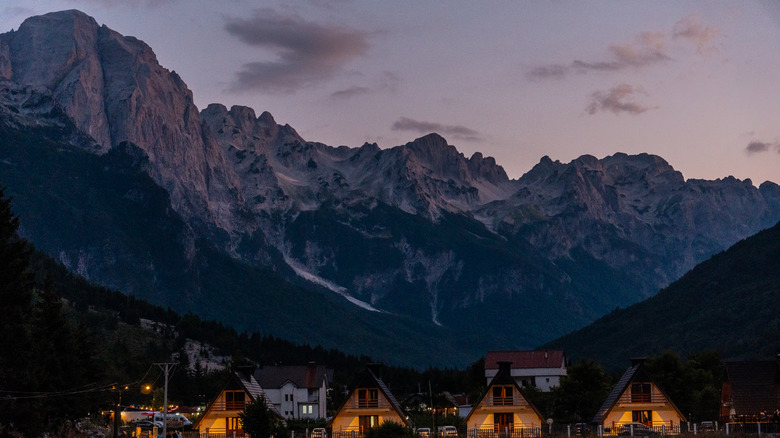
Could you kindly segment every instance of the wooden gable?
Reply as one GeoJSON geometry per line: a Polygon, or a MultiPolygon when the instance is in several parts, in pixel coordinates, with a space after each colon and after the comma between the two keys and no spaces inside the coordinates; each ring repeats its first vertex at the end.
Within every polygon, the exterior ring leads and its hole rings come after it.
{"type": "Polygon", "coordinates": [[[520,392],[520,388],[510,373],[510,362],[501,361],[499,365],[499,370],[488,386],[488,391],[472,409],[466,418],[467,429],[469,433],[478,431],[503,433],[521,430],[529,430],[535,432],[544,422],[542,415],[520,392]]]}
{"type": "Polygon", "coordinates": [[[229,435],[234,431],[238,433],[243,433],[238,415],[245,410],[246,404],[263,399],[270,410],[281,420],[283,419],[249,371],[234,371],[221,391],[209,404],[206,410],[193,428],[203,432],[208,431],[212,433],[225,433],[229,435]]]}
{"type": "Polygon", "coordinates": [[[641,423],[648,427],[671,434],[679,430],[680,423],[687,420],[663,390],[654,381],[644,367],[644,360],[635,359],[616,385],[594,418],[593,423],[599,424],[606,430],[618,430],[625,425],[632,423],[641,423]]]}
{"type": "Polygon", "coordinates": [[[381,379],[375,374],[376,368],[368,368],[345,402],[331,419],[329,425],[333,430],[338,432],[351,431],[363,432],[386,421],[392,421],[409,427],[408,420],[400,405],[381,379]]]}

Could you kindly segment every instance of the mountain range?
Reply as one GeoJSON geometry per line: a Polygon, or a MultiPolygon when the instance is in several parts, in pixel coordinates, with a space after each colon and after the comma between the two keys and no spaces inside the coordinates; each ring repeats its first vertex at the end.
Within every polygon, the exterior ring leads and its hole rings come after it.
{"type": "Polygon", "coordinates": [[[490,349],[532,348],[582,327],[610,311],[650,297],[702,261],[780,220],[780,186],[769,181],[758,186],[730,177],[713,181],[686,179],[660,156],[616,154],[600,159],[586,155],[564,164],[546,157],[519,179],[510,179],[495,159],[476,153],[468,158],[436,133],[385,150],[374,144],[335,147],[303,139],[291,126],[278,124],[270,113],[215,103],[199,112],[183,79],[159,64],[151,48],[136,38],[123,36],[76,10],[30,17],[16,30],[0,35],[0,181],[13,197],[23,236],[64,265],[89,280],[174,309],[216,319],[237,328],[371,356],[402,365],[464,365],[490,349]]]}

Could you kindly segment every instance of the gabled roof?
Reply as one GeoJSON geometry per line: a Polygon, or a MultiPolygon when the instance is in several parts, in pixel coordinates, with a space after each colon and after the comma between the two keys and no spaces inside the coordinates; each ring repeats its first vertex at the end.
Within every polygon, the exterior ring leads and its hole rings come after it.
{"type": "MultiPolygon", "coordinates": [[[[278,418],[283,420],[284,418],[279,412],[249,370],[245,370],[232,371],[229,379],[220,391],[208,405],[205,412],[209,412],[220,396],[226,390],[242,390],[247,394],[252,402],[263,399],[266,405],[278,418]]],[[[201,421],[207,416],[203,415],[195,425],[196,430],[199,426],[201,421]]]]}
{"type": "Polygon", "coordinates": [[[726,377],[731,386],[732,406],[737,415],[759,415],[763,412],[773,412],[780,409],[780,369],[777,361],[729,361],[724,363],[726,371],[726,377]]]}
{"type": "Polygon", "coordinates": [[[378,366],[370,365],[362,374],[355,387],[350,393],[346,400],[333,416],[328,423],[329,426],[338,416],[348,403],[357,388],[378,388],[399,416],[406,426],[410,425],[407,419],[404,411],[401,406],[385,384],[376,374],[373,370],[378,370],[378,366]]]}
{"type": "Polygon", "coordinates": [[[614,407],[631,382],[637,381],[654,383],[667,401],[675,410],[681,418],[686,419],[660,386],[656,384],[644,368],[644,360],[638,359],[633,359],[632,364],[625,372],[592,420],[592,423],[603,423],[609,413],[614,407]]]}
{"type": "Polygon", "coordinates": [[[522,351],[512,351],[507,350],[503,351],[490,351],[486,354],[485,361],[485,369],[499,369],[498,362],[512,362],[511,369],[517,369],[540,368],[560,368],[565,365],[565,355],[563,350],[522,351]]]}
{"type": "Polygon", "coordinates": [[[274,388],[281,388],[286,382],[290,382],[299,388],[318,388],[322,386],[324,382],[332,381],[334,371],[321,365],[310,364],[301,366],[265,366],[255,371],[254,376],[263,388],[269,389],[274,388]]]}
{"type": "Polygon", "coordinates": [[[468,396],[465,394],[458,394],[454,395],[447,391],[442,392],[442,394],[450,403],[457,407],[462,407],[469,406],[468,400],[468,396]]]}
{"type": "Polygon", "coordinates": [[[523,398],[528,405],[541,420],[545,419],[535,406],[522,395],[520,388],[516,381],[511,375],[511,369],[508,362],[500,361],[497,374],[493,378],[487,388],[487,391],[479,401],[473,405],[473,409],[469,412],[465,419],[466,424],[473,414],[477,412],[485,399],[492,396],[492,387],[497,385],[514,387],[514,393],[523,398]]]}

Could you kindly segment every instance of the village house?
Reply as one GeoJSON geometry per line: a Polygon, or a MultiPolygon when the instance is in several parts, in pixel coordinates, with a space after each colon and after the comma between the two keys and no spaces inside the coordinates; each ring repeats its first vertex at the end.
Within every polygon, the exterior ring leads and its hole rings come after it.
{"type": "Polygon", "coordinates": [[[265,366],[255,371],[254,375],[270,401],[285,418],[310,419],[325,418],[327,414],[327,388],[333,377],[333,370],[312,362],[302,366],[265,366]]]}
{"type": "Polygon", "coordinates": [[[780,356],[774,360],[734,361],[728,361],[724,363],[725,373],[724,381],[722,386],[720,419],[721,423],[742,422],[760,423],[765,422],[780,422],[780,356]]]}
{"type": "Polygon", "coordinates": [[[520,386],[510,372],[511,362],[499,361],[497,372],[488,385],[487,392],[479,402],[473,406],[466,418],[468,436],[489,437],[498,434],[517,436],[538,436],[542,425],[545,421],[540,413],[531,403],[526,400],[520,392],[520,386]]]}
{"type": "Polygon", "coordinates": [[[644,359],[632,359],[631,366],[627,369],[595,416],[592,422],[598,426],[605,433],[609,432],[613,433],[634,435],[636,433],[650,429],[665,434],[676,434],[680,432],[680,423],[687,420],[666,394],[654,381],[644,366],[644,359]]]}
{"type": "Polygon", "coordinates": [[[245,408],[248,403],[264,400],[269,409],[281,420],[284,419],[267,397],[262,388],[252,374],[253,368],[249,367],[242,367],[232,373],[229,380],[213,401],[207,407],[204,413],[194,426],[201,435],[218,434],[226,436],[243,436],[243,430],[239,415],[245,408]]]}
{"type": "Polygon", "coordinates": [[[396,399],[379,376],[381,365],[371,363],[359,378],[358,382],[342,406],[338,410],[328,424],[331,429],[333,437],[350,436],[354,433],[361,434],[385,422],[390,421],[406,426],[410,426],[407,416],[396,399]]]}
{"type": "Polygon", "coordinates": [[[564,350],[545,350],[543,351],[489,351],[485,358],[485,376],[488,383],[496,376],[499,368],[498,362],[512,362],[511,375],[520,387],[535,387],[544,392],[549,392],[555,387],[560,385],[561,378],[567,374],[567,365],[564,350]]]}

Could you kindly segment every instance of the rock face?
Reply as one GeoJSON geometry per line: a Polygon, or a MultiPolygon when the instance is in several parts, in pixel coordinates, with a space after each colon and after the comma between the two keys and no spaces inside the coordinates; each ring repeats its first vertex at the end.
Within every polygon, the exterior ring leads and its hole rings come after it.
{"type": "Polygon", "coordinates": [[[715,181],[687,180],[661,157],[645,154],[630,156],[621,153],[599,160],[591,156],[583,156],[567,164],[552,161],[547,157],[519,180],[521,188],[508,200],[489,206],[490,226],[504,234],[521,236],[554,257],[566,257],[576,249],[581,249],[611,266],[645,278],[649,273],[652,279],[641,292],[643,297],[653,294],[662,286],[676,279],[698,263],[735,242],[775,223],[778,218],[776,184],[766,182],[759,190],[749,180],[741,181],[731,177],[715,181]]]}
{"type": "Polygon", "coordinates": [[[135,38],[122,36],[105,26],[99,26],[94,19],[76,10],[69,10],[26,19],[17,31],[5,34],[0,37],[0,60],[2,78],[23,85],[49,90],[54,98],[82,131],[93,138],[102,153],[125,141],[136,144],[150,157],[154,179],[169,192],[176,208],[187,217],[215,223],[224,228],[233,227],[230,211],[241,202],[233,194],[236,183],[215,140],[202,129],[199,113],[193,102],[191,92],[177,75],[160,66],[151,48],[135,38]]]}
{"type": "MultiPolygon", "coordinates": [[[[493,158],[476,153],[469,159],[436,133],[387,150],[370,143],[356,148],[330,146],[304,140],[291,126],[278,124],[267,111],[258,116],[252,108],[211,104],[200,113],[193,103],[192,93],[177,75],[159,65],[151,48],[135,38],[122,36],[79,11],[65,11],[27,19],[18,30],[0,36],[0,123],[22,136],[25,127],[46,126],[46,136],[104,158],[120,147],[170,196],[170,208],[185,220],[175,247],[182,247],[176,270],[189,284],[181,296],[196,297],[222,293],[262,303],[264,297],[233,293],[254,281],[237,273],[266,268],[316,289],[334,291],[361,312],[388,312],[450,329],[453,336],[472,337],[474,349],[530,347],[579,327],[615,308],[648,297],[707,257],[780,220],[780,186],[767,182],[757,188],[748,180],[687,180],[659,156],[618,154],[600,159],[587,155],[565,164],[545,158],[519,180],[511,180],[493,158]],[[206,247],[247,267],[228,274],[236,288],[209,286],[194,267],[204,258],[196,249],[206,247]]],[[[56,256],[95,281],[106,283],[120,267],[105,251],[77,253],[71,244],[67,251],[31,228],[29,238],[56,256]]],[[[135,259],[145,275],[156,276],[162,263],[145,253],[134,254],[129,242],[121,260],[135,259]]],[[[185,309],[197,311],[196,298],[189,298],[185,309]]],[[[285,336],[265,326],[245,326],[285,336]]],[[[122,196],[143,198],[136,189],[122,196]]],[[[174,279],[165,293],[176,294],[174,279]]],[[[135,289],[124,276],[122,288],[135,289]]]]}

